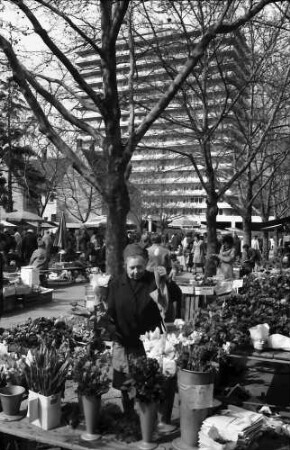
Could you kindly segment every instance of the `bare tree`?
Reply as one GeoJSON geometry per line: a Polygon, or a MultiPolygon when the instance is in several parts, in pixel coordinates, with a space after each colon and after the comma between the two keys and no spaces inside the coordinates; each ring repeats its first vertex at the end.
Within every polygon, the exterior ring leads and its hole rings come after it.
{"type": "MultiPolygon", "coordinates": [[[[122,254],[126,233],[126,216],[130,208],[127,184],[132,154],[147,132],[168,106],[187,78],[195,69],[209,46],[220,36],[230,34],[257,16],[268,6],[279,4],[282,8],[281,15],[289,3],[276,0],[260,0],[254,3],[250,1],[245,5],[244,1],[223,0],[219,2],[219,9],[199,32],[188,41],[190,52],[178,71],[166,86],[165,90],[138,125],[135,120],[133,104],[129,102],[126,114],[129,109],[129,134],[122,131],[121,122],[125,106],[121,105],[121,91],[118,78],[121,69],[118,65],[117,41],[123,33],[127,34],[126,16],[132,4],[129,0],[112,1],[104,0],[85,2],[72,1],[68,2],[44,0],[4,0],[4,4],[10,6],[15,13],[20,12],[26,20],[28,32],[32,32],[41,39],[51,57],[51,65],[56,64],[62,67],[63,78],[58,78],[51,75],[51,71],[42,71],[41,75],[31,67],[31,61],[25,61],[17,51],[17,46],[10,42],[5,35],[5,29],[0,35],[0,46],[10,63],[14,78],[20,87],[27,102],[38,120],[40,129],[61,153],[71,161],[72,165],[84,179],[100,192],[108,208],[107,233],[107,259],[109,272],[117,275],[122,269],[122,254]],[[68,54],[65,39],[54,34],[54,30],[46,26],[48,14],[53,18],[53,24],[64,23],[63,29],[71,42],[80,49],[89,48],[97,55],[96,64],[100,70],[102,85],[96,91],[81,73],[72,55],[68,54]],[[42,101],[50,105],[54,113],[60,114],[69,126],[90,137],[101,151],[96,151],[94,155],[79,154],[64,140],[45,111],[42,101]],[[77,106],[81,106],[90,110],[97,111],[102,119],[103,129],[93,126],[77,112],[77,106]],[[64,94],[72,96],[74,104],[64,100],[64,94]],[[78,14],[74,15],[75,8],[79,8],[78,14]],[[234,6],[236,15],[231,14],[234,6]],[[91,7],[88,15],[86,7],[91,7]]],[[[190,2],[193,11],[201,11],[205,2],[199,1],[190,2]]],[[[145,7],[149,2],[141,1],[134,3],[145,7]]]]}
{"type": "MultiPolygon", "coordinates": [[[[273,203],[271,199],[273,187],[289,153],[288,146],[290,129],[288,120],[290,77],[289,66],[286,62],[287,56],[285,41],[287,37],[287,23],[282,22],[278,28],[263,27],[259,24],[249,25],[248,30],[248,39],[252,56],[250,70],[252,74],[248,92],[248,106],[245,110],[243,120],[237,121],[237,127],[244,137],[243,158],[246,162],[250,158],[252,159],[245,173],[235,182],[231,193],[226,193],[225,197],[234,209],[243,219],[244,239],[246,243],[251,243],[252,216],[253,212],[260,216],[263,221],[268,221],[270,214],[274,214],[273,203]],[[250,157],[254,154],[254,158],[250,157]]],[[[237,167],[237,162],[234,158],[233,165],[237,167]]],[[[267,255],[266,244],[264,248],[267,255]]]]}

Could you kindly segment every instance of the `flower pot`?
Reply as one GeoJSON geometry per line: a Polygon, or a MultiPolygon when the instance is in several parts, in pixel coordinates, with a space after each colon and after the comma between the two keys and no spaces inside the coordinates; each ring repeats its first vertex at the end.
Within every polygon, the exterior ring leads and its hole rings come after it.
{"type": "Polygon", "coordinates": [[[82,440],[90,441],[98,439],[100,435],[95,433],[98,426],[100,418],[101,400],[101,396],[90,396],[82,395],[82,402],[83,410],[85,421],[86,432],[81,435],[82,440]]]}
{"type": "Polygon", "coordinates": [[[11,386],[7,386],[0,388],[0,396],[2,407],[3,412],[7,415],[11,416],[20,414],[19,413],[20,407],[25,392],[25,388],[21,386],[13,385],[9,385],[11,386]]]}
{"type": "Polygon", "coordinates": [[[177,384],[176,376],[172,377],[168,377],[165,383],[165,398],[160,403],[158,407],[158,412],[157,416],[158,418],[158,422],[157,427],[159,432],[163,434],[170,433],[176,430],[176,426],[171,424],[171,418],[174,402],[177,384]]]}
{"type": "Polygon", "coordinates": [[[149,404],[138,401],[136,401],[136,407],[139,417],[142,437],[142,441],[139,442],[135,445],[141,450],[150,450],[155,449],[158,445],[152,442],[153,434],[156,422],[157,410],[157,403],[149,403],[149,404]]]}
{"type": "Polygon", "coordinates": [[[213,405],[213,387],[214,375],[211,373],[196,372],[184,370],[179,370],[178,375],[178,387],[180,399],[180,423],[181,437],[173,441],[173,447],[177,450],[194,450],[198,448],[198,434],[202,423],[208,415],[210,409],[213,405]]]}

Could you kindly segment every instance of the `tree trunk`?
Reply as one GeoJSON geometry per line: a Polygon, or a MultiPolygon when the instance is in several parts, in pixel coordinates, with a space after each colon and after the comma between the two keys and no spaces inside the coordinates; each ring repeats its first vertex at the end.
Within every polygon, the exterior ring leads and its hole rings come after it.
{"type": "Polygon", "coordinates": [[[243,235],[244,233],[243,245],[247,243],[250,247],[251,245],[251,224],[252,222],[251,217],[251,213],[247,212],[242,218],[243,222],[243,235]]]}
{"type": "Polygon", "coordinates": [[[212,194],[208,196],[207,201],[207,208],[206,212],[207,224],[207,253],[205,269],[205,277],[209,277],[215,275],[216,271],[216,264],[214,259],[209,256],[217,252],[217,235],[216,231],[217,225],[216,219],[218,211],[217,202],[217,197],[215,193],[212,194]]]}
{"type": "Polygon", "coordinates": [[[263,232],[263,251],[262,249],[263,257],[264,261],[268,261],[269,257],[269,232],[265,230],[263,232]]]}
{"type": "Polygon", "coordinates": [[[106,271],[113,276],[117,276],[121,274],[123,270],[123,251],[126,244],[126,221],[127,215],[130,209],[130,201],[126,183],[123,176],[119,174],[110,175],[108,174],[106,199],[108,211],[107,212],[106,246],[106,271]]]}

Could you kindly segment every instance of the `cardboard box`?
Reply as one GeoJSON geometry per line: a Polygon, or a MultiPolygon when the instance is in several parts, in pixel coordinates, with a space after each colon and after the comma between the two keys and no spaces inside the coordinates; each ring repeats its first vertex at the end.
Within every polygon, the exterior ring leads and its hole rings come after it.
{"type": "Polygon", "coordinates": [[[28,405],[28,409],[27,416],[30,423],[43,429],[44,430],[49,430],[55,428],[60,425],[61,419],[61,393],[47,397],[29,390],[28,405]]]}

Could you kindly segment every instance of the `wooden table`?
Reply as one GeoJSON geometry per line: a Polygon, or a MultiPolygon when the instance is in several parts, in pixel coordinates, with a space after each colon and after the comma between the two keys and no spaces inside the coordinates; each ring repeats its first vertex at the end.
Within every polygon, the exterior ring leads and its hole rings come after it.
{"type": "Polygon", "coordinates": [[[43,288],[41,291],[37,292],[38,291],[33,291],[29,293],[25,294],[21,294],[21,293],[10,296],[4,296],[3,301],[3,308],[4,312],[9,312],[14,310],[19,307],[24,308],[27,306],[38,304],[43,304],[52,301],[53,297],[53,289],[47,289],[43,288]]]}
{"type": "MultiPolygon", "coordinates": [[[[45,431],[29,423],[28,419],[25,417],[20,420],[9,421],[3,417],[3,413],[0,413],[0,448],[3,450],[14,448],[12,442],[18,439],[24,440],[24,444],[17,445],[19,450],[25,449],[30,450],[32,444],[40,443],[71,450],[90,450],[94,449],[98,450],[136,450],[136,443],[127,443],[119,441],[112,435],[100,435],[99,439],[89,442],[81,439],[81,435],[85,430],[80,427],[74,429],[69,426],[62,426],[52,430],[45,431]],[[3,447],[4,435],[6,435],[7,447],[3,447]],[[27,441],[27,447],[25,443],[27,441]]],[[[157,448],[157,450],[166,450],[171,448],[171,442],[162,442],[157,448]]],[[[22,411],[25,415],[25,410],[22,411]]]]}
{"type": "Polygon", "coordinates": [[[259,361],[280,364],[285,364],[290,365],[290,352],[285,351],[275,350],[269,349],[261,351],[255,351],[250,349],[243,351],[238,351],[234,353],[229,355],[230,358],[244,360],[246,361],[249,360],[259,361]]]}

